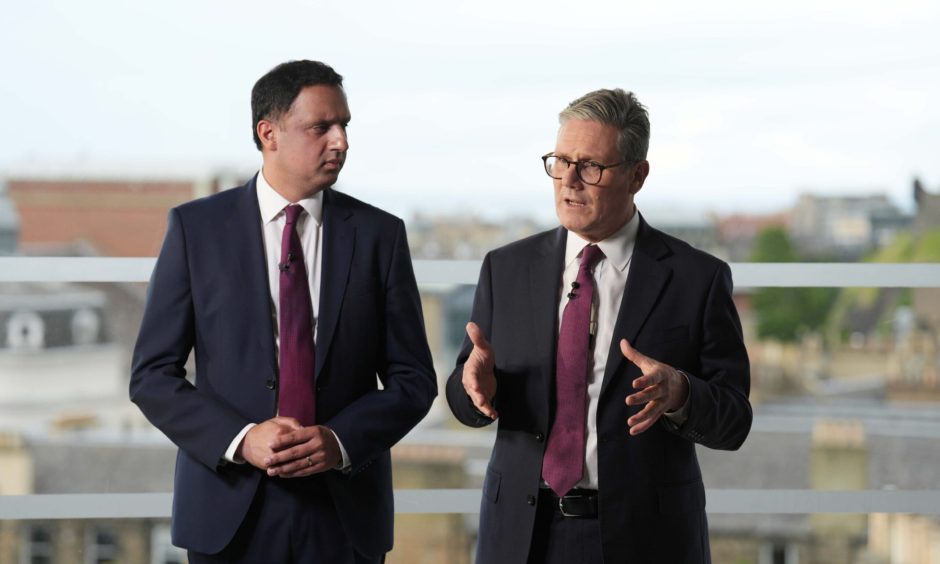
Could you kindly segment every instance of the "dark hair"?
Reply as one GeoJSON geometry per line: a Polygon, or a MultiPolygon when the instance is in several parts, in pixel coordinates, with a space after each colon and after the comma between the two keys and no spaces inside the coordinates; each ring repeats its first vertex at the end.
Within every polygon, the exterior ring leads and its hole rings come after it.
{"type": "Polygon", "coordinates": [[[342,76],[335,72],[333,68],[321,62],[306,60],[285,62],[275,67],[259,79],[253,87],[251,97],[253,139],[258,150],[262,150],[262,144],[257,132],[257,125],[262,119],[275,120],[288,111],[302,89],[309,86],[324,85],[342,88],[342,76]]]}

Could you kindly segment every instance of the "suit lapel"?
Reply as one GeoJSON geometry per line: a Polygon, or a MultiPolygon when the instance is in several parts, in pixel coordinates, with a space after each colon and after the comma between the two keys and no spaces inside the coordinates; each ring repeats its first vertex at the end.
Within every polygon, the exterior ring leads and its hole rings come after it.
{"type": "Polygon", "coordinates": [[[606,391],[618,370],[625,361],[619,345],[620,339],[625,338],[632,344],[657,303],[658,299],[671,277],[673,271],[660,261],[671,252],[658,232],[647,224],[640,215],[640,224],[624,292],[610,345],[601,392],[601,396],[606,391]]]}
{"type": "Polygon", "coordinates": [[[247,309],[245,319],[250,320],[248,324],[257,338],[259,349],[272,364],[272,368],[276,369],[277,361],[275,350],[272,318],[273,314],[264,247],[261,218],[258,200],[255,175],[244,187],[236,202],[235,213],[227,217],[225,222],[226,240],[230,243],[226,246],[232,250],[236,261],[240,292],[237,302],[239,309],[247,309]]]}
{"type": "Polygon", "coordinates": [[[321,262],[321,285],[319,299],[316,346],[316,377],[319,378],[333,338],[344,296],[354,250],[356,229],[349,220],[353,213],[330,188],[324,192],[323,211],[323,256],[321,262]]]}
{"type": "Polygon", "coordinates": [[[552,407],[551,399],[553,395],[557,345],[559,292],[563,271],[567,231],[560,226],[553,234],[545,238],[539,247],[529,268],[528,278],[529,310],[533,312],[530,338],[535,350],[546,351],[546,355],[541,359],[540,365],[543,376],[540,380],[541,388],[535,393],[543,402],[545,410],[541,412],[548,416],[552,407]]]}

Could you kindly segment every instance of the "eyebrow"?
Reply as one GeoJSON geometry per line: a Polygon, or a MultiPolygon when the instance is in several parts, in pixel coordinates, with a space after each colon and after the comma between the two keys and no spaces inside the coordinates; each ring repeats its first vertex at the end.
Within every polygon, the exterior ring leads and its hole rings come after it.
{"type": "Polygon", "coordinates": [[[322,119],[310,122],[309,125],[312,126],[326,125],[341,124],[347,124],[351,122],[351,117],[340,117],[332,119],[322,119]]]}
{"type": "Polygon", "coordinates": [[[578,159],[574,159],[566,154],[560,153],[553,151],[554,156],[563,158],[569,161],[574,162],[591,162],[601,164],[598,160],[594,158],[578,159]]]}

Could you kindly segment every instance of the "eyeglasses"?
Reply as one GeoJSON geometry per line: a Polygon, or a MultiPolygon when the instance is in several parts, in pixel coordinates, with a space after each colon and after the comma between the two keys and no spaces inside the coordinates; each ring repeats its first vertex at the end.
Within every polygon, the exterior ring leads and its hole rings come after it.
{"type": "Polygon", "coordinates": [[[550,153],[540,157],[543,161],[545,170],[548,175],[554,179],[561,179],[571,165],[575,165],[578,178],[584,183],[590,185],[600,184],[604,170],[638,162],[635,160],[626,160],[610,165],[603,165],[594,161],[572,161],[560,156],[550,153]]]}

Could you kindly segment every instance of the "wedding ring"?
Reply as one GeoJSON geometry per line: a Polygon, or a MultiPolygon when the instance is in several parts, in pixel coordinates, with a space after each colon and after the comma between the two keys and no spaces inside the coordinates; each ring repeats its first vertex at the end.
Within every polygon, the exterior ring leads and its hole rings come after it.
{"type": "Polygon", "coordinates": [[[308,457],[307,455],[306,460],[308,467],[310,467],[314,464],[309,455],[308,457]]]}

